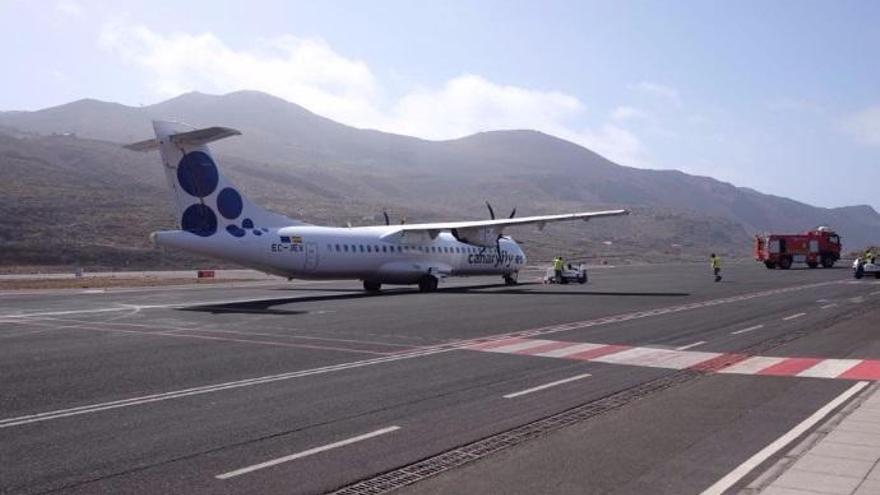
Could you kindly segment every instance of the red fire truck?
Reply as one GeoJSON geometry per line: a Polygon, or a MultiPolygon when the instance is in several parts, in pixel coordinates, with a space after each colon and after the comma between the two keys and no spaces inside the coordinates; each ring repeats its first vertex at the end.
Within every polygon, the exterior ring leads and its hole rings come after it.
{"type": "Polygon", "coordinates": [[[826,268],[831,268],[840,257],[841,247],[840,237],[828,227],[819,227],[801,234],[763,234],[755,236],[754,252],[756,260],[764,263],[768,269],[789,269],[793,263],[805,263],[810,268],[815,268],[821,265],[826,268]]]}

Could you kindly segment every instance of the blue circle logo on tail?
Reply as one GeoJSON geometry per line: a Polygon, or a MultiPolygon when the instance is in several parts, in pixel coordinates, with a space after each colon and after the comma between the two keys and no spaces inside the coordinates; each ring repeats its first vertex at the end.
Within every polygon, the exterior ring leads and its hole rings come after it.
{"type": "Polygon", "coordinates": [[[186,209],[183,213],[181,221],[181,226],[183,230],[187,231],[200,236],[207,237],[216,233],[218,224],[217,218],[214,212],[208,207],[202,204],[193,204],[186,209]]]}
{"type": "Polygon", "coordinates": [[[241,195],[233,188],[228,187],[221,190],[217,197],[217,205],[219,213],[225,218],[230,220],[234,220],[242,213],[243,207],[243,201],[241,195]]]}
{"type": "Polygon", "coordinates": [[[219,181],[219,173],[215,164],[209,155],[201,151],[194,151],[184,155],[178,165],[177,172],[177,176],[178,182],[185,192],[191,195],[199,198],[203,198],[213,193],[217,188],[219,181]]]}

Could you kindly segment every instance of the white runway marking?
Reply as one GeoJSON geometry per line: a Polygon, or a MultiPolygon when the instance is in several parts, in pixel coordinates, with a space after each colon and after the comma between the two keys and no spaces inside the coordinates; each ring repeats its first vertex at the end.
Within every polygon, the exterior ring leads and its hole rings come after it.
{"type": "Polygon", "coordinates": [[[820,307],[821,310],[829,309],[838,305],[837,303],[831,303],[820,307]]]}
{"type": "Polygon", "coordinates": [[[765,461],[808,430],[827,416],[839,406],[866,387],[869,382],[861,381],[852,386],[795,427],[754,455],[704,491],[701,495],[721,495],[765,461]]]}
{"type": "Polygon", "coordinates": [[[745,333],[764,328],[764,324],[759,324],[747,328],[731,332],[732,335],[736,335],[745,333]]]}
{"type": "Polygon", "coordinates": [[[798,313],[782,318],[783,321],[788,321],[796,319],[806,315],[806,313],[801,312],[803,313],[798,313]]]}
{"type": "Polygon", "coordinates": [[[256,385],[357,368],[450,351],[455,348],[437,348],[424,351],[402,354],[340,364],[317,368],[210,385],[107,402],[4,419],[0,420],[0,429],[108,410],[151,403],[155,402],[256,385]]]}
{"type": "Polygon", "coordinates": [[[509,399],[525,395],[563,384],[589,377],[592,375],[587,373],[548,383],[528,389],[504,395],[502,398],[509,399]]]}
{"type": "Polygon", "coordinates": [[[216,479],[224,480],[253,472],[262,469],[310,456],[316,454],[352,444],[376,437],[399,430],[400,426],[392,426],[361,435],[337,442],[314,448],[294,454],[286,456],[232,471],[215,476],[216,479]]]}
{"type": "Polygon", "coordinates": [[[706,341],[700,341],[690,344],[682,346],[676,348],[676,350],[685,350],[693,348],[701,345],[706,343],[706,341]]]}

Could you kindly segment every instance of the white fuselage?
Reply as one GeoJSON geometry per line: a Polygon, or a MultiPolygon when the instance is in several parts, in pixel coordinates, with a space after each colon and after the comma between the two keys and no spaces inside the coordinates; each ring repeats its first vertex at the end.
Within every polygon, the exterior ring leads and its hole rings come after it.
{"type": "Polygon", "coordinates": [[[303,225],[277,228],[255,228],[243,237],[222,236],[202,237],[183,231],[156,232],[153,238],[157,244],[181,249],[230,261],[271,273],[291,278],[318,279],[357,279],[393,284],[414,284],[427,273],[442,278],[449,276],[491,275],[514,275],[526,263],[526,257],[516,242],[506,237],[499,239],[499,248],[476,246],[460,242],[447,232],[441,232],[435,238],[412,242],[382,239],[384,235],[397,230],[396,226],[341,228],[303,225]]]}

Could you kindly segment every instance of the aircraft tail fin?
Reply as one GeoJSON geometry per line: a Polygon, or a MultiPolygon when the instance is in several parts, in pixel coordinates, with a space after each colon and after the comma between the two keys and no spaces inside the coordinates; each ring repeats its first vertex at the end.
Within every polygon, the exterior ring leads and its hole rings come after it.
{"type": "Polygon", "coordinates": [[[207,146],[210,142],[241,134],[238,130],[222,127],[213,127],[198,129],[177,122],[153,121],[156,138],[127,145],[127,149],[138,151],[147,151],[159,149],[178,218],[180,229],[204,237],[209,237],[222,232],[235,237],[243,237],[249,233],[259,236],[263,234],[267,228],[301,224],[282,215],[268,211],[252,203],[231,183],[221,173],[207,146]]]}

